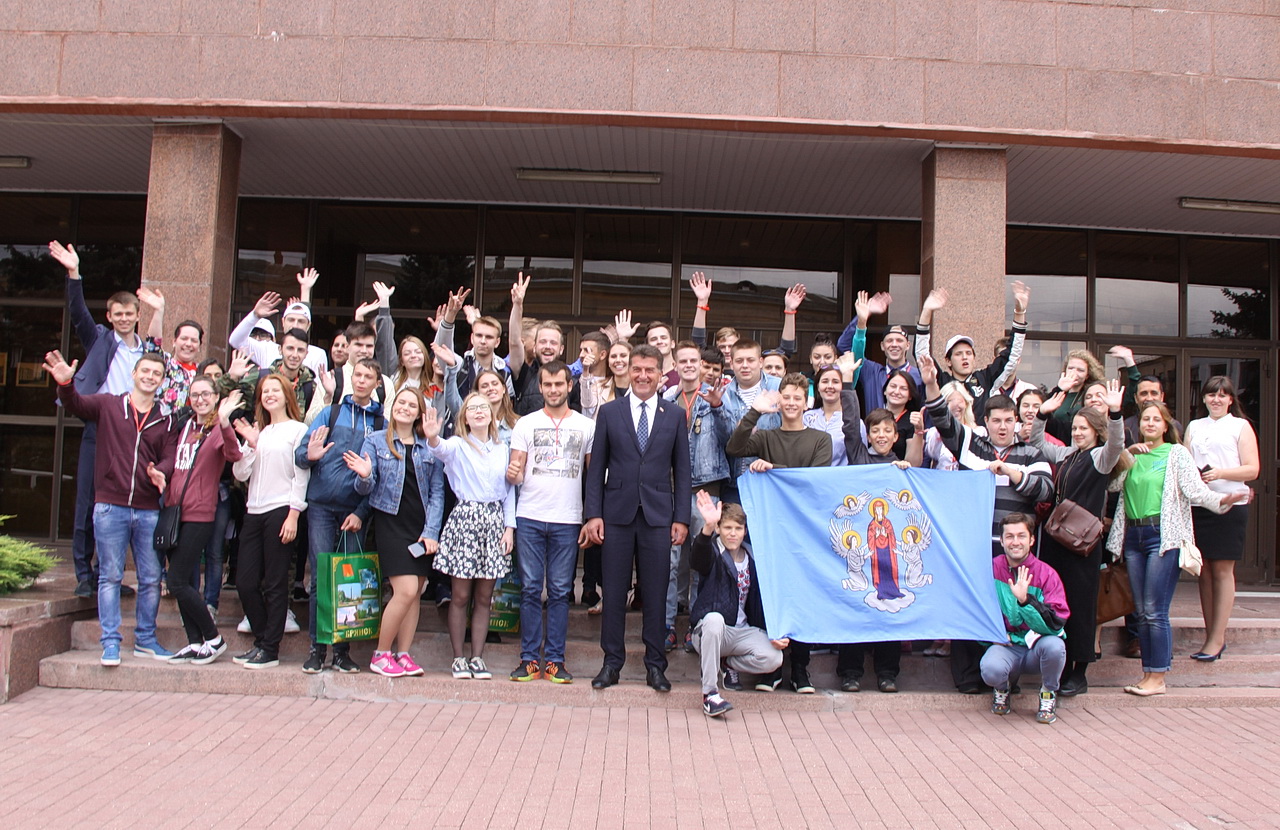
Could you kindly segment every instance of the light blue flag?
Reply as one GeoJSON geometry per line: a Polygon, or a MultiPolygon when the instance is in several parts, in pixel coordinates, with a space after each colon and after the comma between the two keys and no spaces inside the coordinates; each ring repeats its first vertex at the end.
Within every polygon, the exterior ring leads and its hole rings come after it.
{"type": "Polygon", "coordinates": [[[990,536],[995,494],[994,478],[986,471],[901,470],[888,464],[825,468],[777,469],[762,474],[746,473],[739,480],[770,638],[791,637],[810,643],[840,643],[948,639],[1005,642],[1007,638],[992,575],[990,536]]]}

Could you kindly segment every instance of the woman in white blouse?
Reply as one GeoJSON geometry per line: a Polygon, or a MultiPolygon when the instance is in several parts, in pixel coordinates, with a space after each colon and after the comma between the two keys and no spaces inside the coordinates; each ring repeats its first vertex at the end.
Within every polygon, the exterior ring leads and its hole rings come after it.
{"type": "MultiPolygon", "coordinates": [[[[1257,436],[1239,405],[1235,387],[1227,376],[1210,377],[1202,389],[1203,400],[1209,415],[1189,423],[1185,439],[1202,480],[1218,493],[1249,494],[1247,482],[1258,478],[1260,468],[1257,436]]],[[[1194,506],[1192,516],[1196,541],[1204,560],[1199,579],[1199,590],[1205,626],[1205,640],[1200,650],[1190,656],[1206,663],[1217,660],[1225,651],[1225,634],[1234,603],[1236,562],[1242,558],[1248,521],[1248,503],[1239,503],[1222,515],[1194,506]]]]}
{"type": "Polygon", "coordinates": [[[441,423],[433,409],[428,409],[423,420],[424,435],[433,455],[442,462],[458,503],[445,522],[434,567],[452,578],[452,598],[448,613],[450,638],[453,651],[452,675],[457,678],[491,679],[482,655],[489,623],[492,593],[496,580],[510,572],[515,523],[515,487],[506,482],[509,448],[501,441],[491,405],[482,394],[475,392],[464,398],[454,437],[440,438],[441,423]],[[472,639],[470,660],[463,656],[469,601],[474,601],[470,617],[472,639]]]}
{"type": "Polygon", "coordinates": [[[290,381],[273,372],[258,384],[254,425],[238,419],[233,426],[244,441],[241,459],[232,465],[236,479],[249,482],[246,512],[240,538],[237,589],[255,638],[253,649],[232,659],[250,670],[277,666],[288,605],[288,587],[299,516],[305,509],[310,470],[297,467],[293,456],[307,429],[290,381]]]}

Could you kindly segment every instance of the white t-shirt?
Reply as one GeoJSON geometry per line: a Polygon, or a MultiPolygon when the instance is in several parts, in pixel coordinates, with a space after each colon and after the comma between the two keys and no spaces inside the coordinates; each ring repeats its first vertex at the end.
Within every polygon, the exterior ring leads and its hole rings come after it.
{"type": "MultiPolygon", "coordinates": [[[[1227,468],[1241,466],[1238,442],[1241,434],[1248,422],[1228,413],[1217,420],[1207,417],[1192,421],[1188,426],[1189,446],[1197,469],[1207,465],[1216,468],[1227,468]]],[[[1210,489],[1220,493],[1246,493],[1250,488],[1243,482],[1221,479],[1207,483],[1210,489]]]]}
{"type": "Polygon", "coordinates": [[[523,483],[520,487],[516,513],[517,517],[558,524],[581,524],[583,519],[582,479],[586,468],[585,460],[592,450],[596,422],[572,409],[563,419],[554,420],[542,409],[519,418],[512,431],[510,449],[527,453],[523,483]]]}
{"type": "Polygon", "coordinates": [[[749,555],[740,562],[734,561],[738,592],[738,614],[734,626],[739,628],[748,626],[745,605],[749,593],[751,581],[749,566],[749,555]]]}

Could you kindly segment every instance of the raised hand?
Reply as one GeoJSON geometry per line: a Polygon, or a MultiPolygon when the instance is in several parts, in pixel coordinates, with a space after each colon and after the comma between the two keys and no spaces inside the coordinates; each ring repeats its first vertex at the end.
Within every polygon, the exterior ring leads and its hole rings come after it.
{"type": "Polygon", "coordinates": [[[255,316],[262,319],[268,318],[277,313],[279,305],[282,299],[281,295],[272,291],[268,291],[263,294],[256,303],[252,311],[255,316]]]}
{"type": "Polygon", "coordinates": [[[697,271],[692,273],[690,280],[690,286],[696,298],[699,305],[708,305],[710,296],[712,291],[712,281],[706,278],[704,272],[697,271]]]}
{"type": "Polygon", "coordinates": [[[376,296],[379,308],[390,308],[390,299],[396,290],[396,286],[389,286],[385,283],[380,281],[375,281],[372,286],[376,296]]]}
{"type": "Polygon", "coordinates": [[[232,359],[227,369],[227,373],[235,382],[239,383],[248,371],[252,362],[247,351],[237,349],[232,352],[232,359]]]}
{"type": "Polygon", "coordinates": [[[156,468],[154,462],[149,462],[146,471],[151,483],[158,489],[160,493],[164,493],[167,482],[166,477],[163,472],[156,468]]]}
{"type": "Polygon", "coordinates": [[[304,295],[310,298],[310,293],[314,288],[319,278],[319,274],[316,268],[308,267],[296,275],[296,279],[304,295]]]}
{"type": "Polygon", "coordinates": [[[50,255],[65,268],[70,278],[80,279],[79,270],[80,259],[72,244],[63,247],[58,241],[54,240],[48,244],[50,255]]]}
{"type": "Polygon", "coordinates": [[[1132,349],[1121,345],[1115,345],[1109,349],[1108,354],[1117,359],[1126,367],[1131,367],[1135,365],[1135,359],[1132,349]]]}
{"type": "Polygon", "coordinates": [[[871,313],[869,304],[870,298],[868,292],[864,290],[861,290],[856,293],[854,304],[854,310],[860,324],[864,324],[871,313]]]}
{"type": "Polygon", "coordinates": [[[334,442],[324,443],[329,434],[329,428],[325,426],[320,426],[311,435],[308,441],[306,457],[313,462],[320,460],[334,446],[334,442]]]}
{"type": "Polygon", "coordinates": [[[781,397],[779,392],[772,390],[763,390],[759,392],[753,405],[753,409],[763,414],[778,412],[780,407],[780,403],[781,397]]]}
{"type": "Polygon", "coordinates": [[[357,321],[364,322],[369,314],[376,312],[380,306],[378,300],[375,299],[361,304],[355,311],[354,318],[357,321]]]}
{"type": "Polygon", "coordinates": [[[424,436],[431,445],[435,446],[441,430],[441,423],[434,407],[427,407],[423,413],[422,418],[422,423],[424,436]]]}
{"type": "Polygon", "coordinates": [[[144,286],[140,286],[135,293],[141,302],[156,312],[163,312],[166,304],[165,299],[161,291],[144,286]]]}
{"type": "Polygon", "coordinates": [[[852,383],[855,374],[860,366],[862,361],[855,358],[852,352],[846,352],[837,357],[836,364],[841,373],[843,382],[852,383]]]}
{"type": "Polygon", "coordinates": [[[54,350],[46,353],[43,369],[52,376],[59,385],[65,385],[71,382],[74,376],[78,361],[73,361],[69,366],[58,350],[54,350]]]}
{"type": "Polygon", "coordinates": [[[701,391],[697,394],[713,408],[719,408],[722,404],[722,399],[726,386],[719,384],[711,384],[706,392],[701,391]]]}
{"type": "Polygon", "coordinates": [[[613,325],[618,338],[618,342],[627,341],[636,333],[638,327],[632,323],[632,312],[627,309],[622,309],[615,316],[613,325]]]}
{"type": "Polygon", "coordinates": [[[446,345],[434,342],[431,345],[432,352],[441,365],[451,367],[458,363],[458,357],[456,353],[446,345]]]}
{"type": "Polygon", "coordinates": [[[230,416],[241,406],[243,399],[242,393],[240,389],[233,389],[220,403],[218,409],[218,416],[222,425],[226,426],[230,425],[230,416]]]}
{"type": "Polygon", "coordinates": [[[464,286],[460,286],[457,292],[450,292],[445,307],[444,315],[446,320],[451,323],[455,321],[457,315],[462,309],[467,298],[471,294],[471,289],[464,286]]]}
{"type": "Polygon", "coordinates": [[[1019,280],[1015,280],[1012,284],[1012,292],[1015,300],[1014,309],[1014,314],[1025,314],[1029,304],[1030,290],[1029,286],[1019,280]]]}
{"type": "Polygon", "coordinates": [[[482,316],[479,310],[474,305],[463,305],[463,311],[464,317],[468,325],[474,325],[477,320],[482,316]]]}
{"type": "Polygon", "coordinates": [[[526,277],[522,272],[518,272],[517,279],[513,284],[511,290],[511,299],[513,305],[523,307],[531,277],[526,277]]]}
{"type": "Polygon", "coordinates": [[[336,383],[334,370],[325,370],[320,373],[319,378],[321,385],[325,392],[327,398],[331,401],[336,389],[336,383]]]}
{"type": "Polygon", "coordinates": [[[868,313],[873,316],[886,313],[892,302],[892,296],[887,292],[877,292],[868,300],[868,313]]]}
{"type": "Polygon", "coordinates": [[[807,296],[807,290],[804,284],[797,283],[788,289],[784,297],[784,310],[791,312],[796,311],[807,296]]]}
{"type": "Polygon", "coordinates": [[[909,421],[915,432],[924,432],[924,413],[920,410],[916,410],[909,413],[909,421]]]}
{"type": "Polygon", "coordinates": [[[589,370],[597,361],[596,352],[588,352],[580,358],[584,370],[589,370]]]}
{"type": "Polygon", "coordinates": [[[934,288],[926,297],[922,305],[922,312],[928,312],[932,313],[945,307],[948,301],[948,294],[946,290],[941,288],[934,288]]]}
{"type": "Polygon", "coordinates": [[[237,433],[251,449],[256,449],[261,430],[260,426],[255,423],[251,423],[242,417],[233,423],[233,427],[237,433]]]}
{"type": "Polygon", "coordinates": [[[920,354],[917,361],[923,384],[927,387],[931,386],[936,387],[938,378],[937,366],[930,355],[926,354],[920,354]]]}
{"type": "Polygon", "coordinates": [[[1016,572],[1016,580],[1011,578],[1008,582],[1016,599],[1021,604],[1026,602],[1031,582],[1031,576],[1029,568],[1025,566],[1019,566],[1016,572]]]}
{"type": "Polygon", "coordinates": [[[1123,387],[1118,379],[1113,378],[1107,381],[1106,388],[1103,398],[1107,405],[1110,412],[1114,413],[1120,411],[1123,405],[1124,391],[1123,387]]]}
{"type": "Polygon", "coordinates": [[[1061,386],[1062,381],[1060,381],[1059,389],[1051,396],[1043,401],[1039,411],[1046,414],[1054,412],[1065,402],[1066,392],[1061,386]]]}
{"type": "Polygon", "coordinates": [[[696,506],[704,521],[703,532],[711,536],[707,529],[714,530],[721,517],[721,505],[717,502],[704,490],[699,490],[696,497],[696,506]]]}

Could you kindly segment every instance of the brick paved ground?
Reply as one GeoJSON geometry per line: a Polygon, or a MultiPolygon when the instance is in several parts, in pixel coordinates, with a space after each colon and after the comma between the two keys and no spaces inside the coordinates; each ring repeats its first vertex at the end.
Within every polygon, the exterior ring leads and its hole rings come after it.
{"type": "Polygon", "coordinates": [[[1032,722],[1030,696],[1021,696],[1018,713],[1005,719],[958,711],[794,712],[732,713],[725,721],[709,721],[699,711],[511,705],[387,704],[311,699],[37,689],[0,708],[0,827],[495,827],[723,828],[728,827],[951,828],[962,827],[1169,828],[1280,827],[1280,745],[1275,738],[1275,708],[1110,709],[1071,712],[1050,728],[1032,722]]]}

